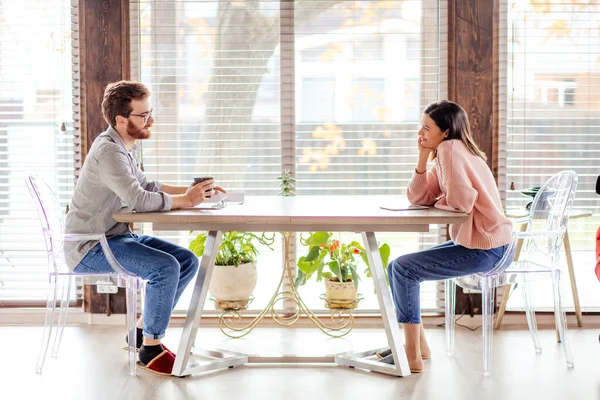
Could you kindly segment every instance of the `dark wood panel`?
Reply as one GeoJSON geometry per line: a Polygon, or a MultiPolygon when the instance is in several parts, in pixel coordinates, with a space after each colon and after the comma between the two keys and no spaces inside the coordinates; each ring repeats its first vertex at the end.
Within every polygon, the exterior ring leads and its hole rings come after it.
{"type": "Polygon", "coordinates": [[[87,96],[85,106],[88,111],[87,131],[88,141],[90,146],[98,135],[106,128],[106,124],[101,115],[101,103],[105,87],[109,83],[122,78],[121,9],[121,0],[88,1],[86,5],[87,9],[85,14],[87,39],[85,44],[86,50],[86,78],[85,83],[87,96]]]}
{"type": "Polygon", "coordinates": [[[102,117],[101,108],[102,97],[107,83],[130,78],[129,30],[129,0],[80,0],[80,42],[81,62],[82,134],[86,139],[85,154],[99,134],[106,129],[106,123],[102,117]]]}
{"type": "Polygon", "coordinates": [[[110,316],[112,314],[126,314],[126,293],[124,288],[119,288],[117,294],[110,294],[98,293],[97,287],[93,285],[85,284],[83,293],[84,295],[83,308],[85,312],[96,314],[105,314],[110,316]]]}
{"type": "Polygon", "coordinates": [[[491,59],[492,61],[492,81],[493,79],[492,90],[493,107],[492,118],[492,135],[493,139],[492,144],[492,153],[493,157],[491,165],[493,174],[498,183],[499,157],[499,113],[500,107],[499,90],[500,80],[499,73],[500,69],[499,62],[499,38],[497,33],[499,29],[500,17],[499,8],[500,0],[493,0],[494,4],[493,21],[493,27],[492,42],[493,42],[491,59]]]}
{"type": "Polygon", "coordinates": [[[459,18],[455,21],[457,30],[456,37],[457,46],[456,47],[456,71],[470,71],[483,74],[492,78],[493,70],[493,44],[492,46],[493,39],[492,34],[467,22],[459,18]]]}
{"type": "Polygon", "coordinates": [[[451,3],[455,6],[456,10],[455,14],[457,19],[461,19],[467,22],[472,25],[477,25],[477,6],[476,4],[477,0],[461,0],[459,1],[452,1],[448,2],[451,3]]]}
{"type": "Polygon", "coordinates": [[[452,1],[448,3],[455,3],[456,11],[456,17],[461,19],[490,33],[494,32],[493,31],[494,0],[460,0],[458,1],[452,1]]]}
{"type": "MultiPolygon", "coordinates": [[[[493,80],[495,71],[493,67],[493,34],[458,16],[461,9],[464,16],[464,4],[455,4],[457,8],[449,11],[449,18],[453,18],[449,26],[449,50],[452,54],[449,58],[449,99],[458,103],[467,111],[476,141],[481,148],[488,156],[488,163],[492,169],[495,156],[493,152],[495,148],[493,144],[494,120],[493,80]]],[[[474,14],[469,14],[471,20],[474,14]]],[[[467,3],[472,6],[472,2],[467,3]]]]}
{"type": "Polygon", "coordinates": [[[472,131],[475,140],[479,146],[488,156],[488,163],[491,167],[493,132],[492,128],[493,106],[491,95],[492,91],[492,79],[481,74],[470,72],[459,72],[457,78],[457,86],[462,88],[457,97],[457,101],[468,113],[472,131]]]}
{"type": "MultiPolygon", "coordinates": [[[[81,110],[82,162],[97,136],[106,129],[107,125],[102,116],[101,105],[104,91],[107,84],[112,82],[130,78],[129,0],[79,0],[80,58],[81,92],[81,110]]],[[[95,287],[85,286],[84,293],[84,310],[93,313],[125,313],[125,298],[123,289],[119,289],[119,293],[113,295],[97,294],[95,287]]]]}
{"type": "MultiPolygon", "coordinates": [[[[488,157],[488,164],[497,178],[497,147],[498,137],[497,121],[498,104],[494,96],[497,96],[497,70],[493,61],[498,58],[494,48],[496,30],[495,29],[494,10],[498,10],[498,2],[494,0],[463,0],[448,2],[448,98],[460,104],[468,114],[475,141],[488,157]]],[[[456,299],[456,313],[481,313],[481,294],[465,295],[458,289],[456,299]]]]}

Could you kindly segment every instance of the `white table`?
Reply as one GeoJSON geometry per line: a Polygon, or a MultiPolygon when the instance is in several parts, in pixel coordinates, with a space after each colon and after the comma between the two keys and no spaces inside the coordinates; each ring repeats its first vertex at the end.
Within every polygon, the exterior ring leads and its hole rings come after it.
{"type": "MultiPolygon", "coordinates": [[[[407,203],[404,198],[385,196],[307,196],[289,197],[267,196],[247,196],[243,205],[229,205],[221,210],[209,211],[186,209],[167,212],[143,213],[133,213],[123,210],[112,215],[116,220],[122,222],[153,223],[153,230],[202,230],[209,231],[194,288],[172,373],[177,376],[182,376],[242,365],[248,363],[248,355],[222,351],[194,351],[199,355],[212,358],[208,361],[188,365],[189,357],[195,339],[213,270],[215,258],[223,232],[232,230],[254,232],[303,232],[314,231],[361,232],[371,269],[388,343],[391,348],[395,362],[394,366],[367,359],[374,351],[342,354],[320,360],[397,376],[410,376],[410,369],[406,358],[391,296],[387,286],[384,270],[376,242],[375,232],[428,232],[430,224],[455,224],[465,221],[468,215],[434,209],[401,211],[388,211],[378,208],[382,204],[407,203]]],[[[290,357],[290,362],[301,362],[301,357],[290,357]]],[[[252,357],[252,362],[261,362],[260,357],[252,357]]],[[[265,362],[274,362],[272,358],[265,358],[265,362]]]]}

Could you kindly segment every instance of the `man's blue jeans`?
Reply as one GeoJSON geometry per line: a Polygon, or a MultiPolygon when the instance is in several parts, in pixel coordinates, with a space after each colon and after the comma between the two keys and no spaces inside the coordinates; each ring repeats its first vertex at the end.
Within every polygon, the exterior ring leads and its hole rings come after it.
{"type": "Polygon", "coordinates": [[[471,249],[455,244],[451,240],[426,250],[401,256],[388,264],[388,273],[392,294],[396,309],[397,322],[401,323],[420,324],[420,281],[440,280],[478,273],[490,271],[502,257],[508,245],[495,248],[489,250],[471,249]]]}
{"type": "MultiPolygon", "coordinates": [[[[143,335],[148,338],[155,339],[161,339],[164,335],[170,320],[172,310],[187,285],[196,274],[199,266],[198,258],[194,253],[187,249],[152,236],[129,234],[113,237],[108,240],[109,245],[119,263],[128,271],[147,281],[145,304],[143,315],[144,319],[143,335]]],[[[114,271],[109,265],[99,244],[88,252],[75,269],[76,272],[85,272],[102,273],[114,271]]]]}

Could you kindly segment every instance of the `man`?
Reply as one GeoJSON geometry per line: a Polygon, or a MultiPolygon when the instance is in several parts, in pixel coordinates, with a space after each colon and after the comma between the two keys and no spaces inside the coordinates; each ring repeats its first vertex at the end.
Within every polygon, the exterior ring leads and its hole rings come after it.
{"type": "MultiPolygon", "coordinates": [[[[152,135],[150,129],[154,121],[149,100],[150,92],[142,83],[128,81],[121,81],[107,85],[102,104],[102,114],[109,126],[94,142],[87,156],[76,186],[66,224],[66,233],[106,233],[110,247],[120,264],[127,270],[147,281],[144,313],[138,322],[136,344],[140,346],[139,359],[142,366],[156,373],[170,374],[176,356],[161,344],[174,307],[185,288],[197,272],[199,264],[196,255],[187,249],[151,236],[139,236],[132,233],[127,223],[120,223],[112,218],[111,214],[125,206],[139,212],[166,211],[198,205],[212,194],[212,179],[193,186],[172,186],[148,180],[137,164],[135,141],[149,139],[152,135]]],[[[76,272],[112,272],[98,241],[65,242],[65,250],[68,266],[76,272]]],[[[225,192],[220,187],[214,187],[216,191],[225,192]]]]}

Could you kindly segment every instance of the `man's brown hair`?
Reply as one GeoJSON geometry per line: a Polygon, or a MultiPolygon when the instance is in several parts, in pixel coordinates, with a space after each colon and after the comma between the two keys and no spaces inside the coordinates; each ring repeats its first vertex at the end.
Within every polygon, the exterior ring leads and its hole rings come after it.
{"type": "Polygon", "coordinates": [[[141,100],[150,95],[150,91],[146,86],[139,82],[122,80],[120,81],[108,84],[105,90],[102,105],[102,114],[107,123],[114,127],[116,124],[116,116],[120,115],[124,117],[128,117],[132,111],[131,103],[132,99],[141,100]]]}

